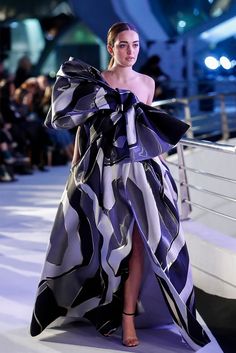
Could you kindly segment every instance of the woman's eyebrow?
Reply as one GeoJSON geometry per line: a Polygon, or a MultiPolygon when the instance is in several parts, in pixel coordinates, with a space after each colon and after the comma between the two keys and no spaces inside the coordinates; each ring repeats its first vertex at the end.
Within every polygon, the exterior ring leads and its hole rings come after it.
{"type": "MultiPolygon", "coordinates": [[[[128,41],[123,40],[118,43],[128,43],[128,41]]],[[[136,40],[131,43],[139,43],[139,40],[136,40]]]]}

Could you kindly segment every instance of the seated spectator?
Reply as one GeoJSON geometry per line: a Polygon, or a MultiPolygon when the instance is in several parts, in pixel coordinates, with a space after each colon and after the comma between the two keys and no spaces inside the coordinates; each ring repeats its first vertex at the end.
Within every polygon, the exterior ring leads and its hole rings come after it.
{"type": "Polygon", "coordinates": [[[25,80],[32,76],[32,65],[31,61],[27,55],[22,56],[18,62],[18,65],[16,70],[14,82],[16,88],[20,87],[23,82],[25,82],[25,80]]]}
{"type": "MultiPolygon", "coordinates": [[[[74,135],[69,130],[65,130],[45,129],[49,137],[51,144],[50,143],[51,149],[51,156],[48,155],[48,165],[56,164],[60,164],[60,160],[72,161],[74,149],[74,135]]],[[[38,112],[42,117],[44,121],[51,104],[51,100],[52,88],[46,76],[42,75],[37,77],[38,84],[41,92],[41,103],[38,107],[38,112]]]]}
{"type": "Polygon", "coordinates": [[[31,159],[32,168],[35,168],[41,171],[46,171],[45,166],[46,162],[45,157],[48,141],[42,122],[34,108],[35,104],[35,97],[34,93],[35,87],[29,87],[35,85],[30,82],[29,84],[25,84],[23,85],[15,91],[14,97],[11,103],[11,109],[14,113],[15,117],[15,121],[23,132],[24,131],[31,159]]]}
{"type": "MultiPolygon", "coordinates": [[[[30,164],[30,158],[22,153],[18,148],[18,144],[17,143],[14,139],[11,132],[11,127],[12,129],[11,123],[7,122],[4,122],[3,119],[0,119],[0,126],[2,139],[6,145],[4,150],[7,150],[8,156],[11,156],[11,160],[10,162],[12,166],[13,172],[15,174],[25,175],[32,174],[32,170],[30,164]]],[[[5,161],[9,163],[9,160],[5,161]]]]}
{"type": "Polygon", "coordinates": [[[16,179],[13,166],[15,161],[14,157],[12,155],[7,142],[6,137],[2,129],[3,125],[3,121],[1,117],[0,119],[0,182],[7,182],[14,181],[18,180],[16,179]]]}

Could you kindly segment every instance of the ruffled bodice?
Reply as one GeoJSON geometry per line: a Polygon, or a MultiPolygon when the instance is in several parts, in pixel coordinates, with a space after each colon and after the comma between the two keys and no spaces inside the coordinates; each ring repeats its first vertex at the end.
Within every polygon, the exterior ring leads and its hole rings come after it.
{"type": "MultiPolygon", "coordinates": [[[[140,102],[136,96],[131,92],[127,90],[115,89],[111,88],[103,79],[99,71],[92,67],[75,59],[71,59],[63,64],[60,69],[57,76],[57,80],[53,90],[53,94],[52,105],[45,122],[46,126],[61,129],[70,129],[80,125],[86,125],[86,132],[87,148],[103,136],[110,141],[107,147],[106,162],[113,164],[124,158],[129,158],[133,161],[140,161],[154,157],[170,150],[176,144],[186,131],[189,126],[183,122],[169,115],[163,111],[159,110],[140,102]]],[[[100,142],[103,146],[106,145],[106,141],[100,142]]]]}

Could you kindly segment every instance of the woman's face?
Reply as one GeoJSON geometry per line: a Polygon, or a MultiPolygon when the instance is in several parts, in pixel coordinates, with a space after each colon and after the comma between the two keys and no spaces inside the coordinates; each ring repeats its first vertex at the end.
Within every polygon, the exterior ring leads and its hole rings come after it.
{"type": "Polygon", "coordinates": [[[134,31],[132,30],[127,30],[120,32],[117,36],[114,43],[114,46],[112,47],[108,45],[108,49],[109,53],[113,56],[114,60],[114,64],[117,65],[125,67],[133,66],[135,63],[137,59],[139,51],[139,38],[138,34],[134,31]]]}

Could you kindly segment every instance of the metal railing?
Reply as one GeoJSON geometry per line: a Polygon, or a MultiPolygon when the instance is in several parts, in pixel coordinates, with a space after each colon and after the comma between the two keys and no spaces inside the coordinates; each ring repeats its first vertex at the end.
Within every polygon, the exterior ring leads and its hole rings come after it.
{"type": "Polygon", "coordinates": [[[208,138],[215,135],[226,140],[228,140],[232,131],[236,132],[236,92],[220,93],[213,93],[215,92],[203,95],[199,95],[183,98],[175,98],[152,102],[152,106],[158,108],[165,109],[174,115],[183,117],[185,122],[190,125],[190,128],[185,135],[189,138],[193,138],[196,137],[200,139],[203,138],[208,138]],[[209,102],[210,109],[201,109],[200,103],[205,101],[209,102]]]}
{"type": "Polygon", "coordinates": [[[188,182],[188,172],[194,173],[200,175],[206,176],[211,178],[234,184],[236,184],[236,180],[234,179],[215,174],[208,171],[193,168],[186,166],[184,151],[193,148],[206,149],[217,152],[222,152],[228,154],[234,154],[236,159],[236,146],[232,145],[216,143],[215,142],[195,140],[196,139],[183,138],[185,139],[181,139],[177,146],[177,150],[178,160],[175,164],[175,162],[168,161],[168,164],[172,165],[178,168],[179,176],[179,180],[176,181],[179,183],[179,195],[181,207],[181,220],[188,219],[191,212],[193,206],[201,209],[206,211],[231,220],[236,221],[236,217],[231,216],[217,211],[198,203],[191,200],[189,190],[192,189],[196,190],[205,194],[213,195],[218,198],[232,202],[236,202],[236,198],[206,189],[206,186],[193,185],[188,182]]]}

